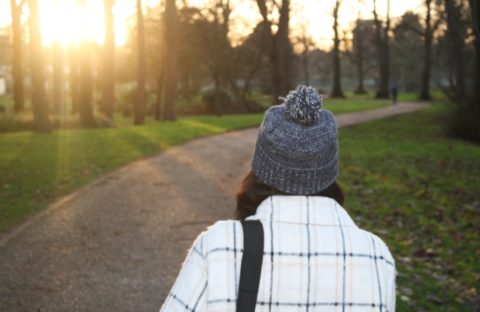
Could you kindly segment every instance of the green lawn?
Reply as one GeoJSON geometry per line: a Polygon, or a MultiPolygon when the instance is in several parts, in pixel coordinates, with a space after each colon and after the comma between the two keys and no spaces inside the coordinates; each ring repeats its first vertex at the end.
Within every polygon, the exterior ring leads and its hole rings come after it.
{"type": "Polygon", "coordinates": [[[396,260],[398,271],[397,311],[475,311],[479,305],[480,253],[479,229],[480,225],[480,147],[458,140],[446,138],[442,126],[443,107],[437,105],[428,110],[344,129],[340,131],[341,160],[340,181],[346,192],[346,207],[356,218],[359,225],[378,234],[388,243],[396,260]]]}

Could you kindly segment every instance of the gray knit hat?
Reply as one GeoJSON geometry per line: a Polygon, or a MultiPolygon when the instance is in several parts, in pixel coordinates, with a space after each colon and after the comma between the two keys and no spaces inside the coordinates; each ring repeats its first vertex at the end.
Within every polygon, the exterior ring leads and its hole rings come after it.
{"type": "Polygon", "coordinates": [[[338,136],[336,123],[333,114],[327,110],[321,108],[323,102],[321,97],[313,87],[301,85],[294,90],[290,91],[286,98],[280,98],[285,103],[270,107],[265,113],[263,121],[260,127],[252,161],[252,169],[255,176],[268,185],[289,194],[307,195],[316,193],[326,188],[335,181],[338,174],[338,136]]]}

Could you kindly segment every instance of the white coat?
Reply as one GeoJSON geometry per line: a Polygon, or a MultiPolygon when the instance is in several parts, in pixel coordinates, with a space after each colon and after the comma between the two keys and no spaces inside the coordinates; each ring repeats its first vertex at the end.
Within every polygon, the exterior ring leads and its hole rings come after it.
{"type": "MultiPolygon", "coordinates": [[[[394,259],[383,241],[373,234],[357,227],[345,210],[334,199],[318,196],[274,195],[264,200],[257,209],[256,214],[247,218],[261,220],[264,230],[264,255],[256,311],[376,311],[391,312],[395,311],[395,279],[396,273],[394,259]]],[[[243,236],[242,227],[239,221],[228,220],[215,223],[197,237],[185,261],[177,280],[160,311],[165,312],[186,311],[219,312],[235,311],[243,244],[243,236]]]]}

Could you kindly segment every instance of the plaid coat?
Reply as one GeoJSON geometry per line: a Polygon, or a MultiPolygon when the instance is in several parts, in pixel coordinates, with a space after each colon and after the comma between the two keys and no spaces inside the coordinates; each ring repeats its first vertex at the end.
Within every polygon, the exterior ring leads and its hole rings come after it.
{"type": "MultiPolygon", "coordinates": [[[[257,209],[256,214],[247,218],[261,220],[265,234],[264,255],[256,311],[395,311],[395,279],[396,273],[394,259],[383,241],[373,234],[357,227],[345,210],[334,199],[318,196],[274,195],[264,200],[257,209]]],[[[177,279],[161,310],[166,312],[183,311],[235,311],[243,246],[243,234],[240,222],[229,220],[217,222],[198,236],[189,252],[177,279]]]]}

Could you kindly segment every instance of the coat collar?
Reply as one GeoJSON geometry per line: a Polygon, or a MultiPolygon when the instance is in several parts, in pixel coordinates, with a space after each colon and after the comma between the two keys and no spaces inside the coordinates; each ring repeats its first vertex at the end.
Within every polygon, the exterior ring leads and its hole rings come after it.
{"type": "Polygon", "coordinates": [[[345,226],[357,227],[344,208],[339,205],[336,201],[330,198],[321,196],[289,195],[273,195],[265,199],[258,207],[255,214],[247,218],[247,220],[269,220],[281,222],[322,225],[345,226]]]}

